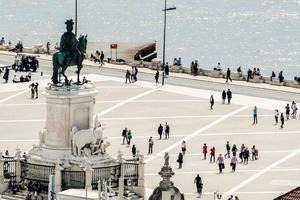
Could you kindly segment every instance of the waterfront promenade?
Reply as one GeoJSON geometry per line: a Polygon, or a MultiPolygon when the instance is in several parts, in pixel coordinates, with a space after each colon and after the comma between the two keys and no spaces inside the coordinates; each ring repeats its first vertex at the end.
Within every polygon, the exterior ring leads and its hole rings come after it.
{"type": "MultiPolygon", "coordinates": [[[[286,122],[284,129],[274,125],[273,111],[277,108],[282,112],[286,104],[294,100],[300,105],[300,89],[235,81],[226,85],[224,79],[216,79],[200,76],[194,77],[187,74],[171,73],[164,86],[156,87],[154,83],[154,71],[147,69],[139,68],[138,81],[132,84],[125,84],[125,70],[130,66],[106,64],[101,68],[89,61],[85,61],[86,66],[82,70],[84,76],[93,81],[99,92],[96,97],[95,112],[99,112],[105,128],[105,135],[111,143],[108,150],[114,157],[120,149],[127,157],[131,157],[131,147],[122,144],[121,131],[126,127],[130,128],[133,133],[132,144],[136,144],[138,150],[145,155],[146,166],[145,170],[147,193],[151,193],[152,189],[157,186],[160,179],[157,174],[163,161],[163,155],[165,151],[170,152],[170,163],[176,174],[173,180],[176,186],[186,195],[186,199],[192,200],[197,199],[196,190],[193,180],[198,172],[201,176],[204,184],[202,200],[211,200],[217,190],[226,196],[233,194],[238,195],[240,199],[247,200],[254,199],[259,200],[272,199],[300,185],[298,178],[300,174],[299,164],[300,156],[299,142],[300,132],[299,117],[286,122]],[[217,174],[218,170],[217,165],[203,159],[202,150],[203,143],[207,143],[209,147],[215,146],[217,154],[225,152],[226,141],[230,141],[231,145],[236,144],[238,148],[243,144],[250,148],[255,144],[259,151],[259,161],[249,161],[249,165],[239,164],[236,173],[230,172],[229,159],[225,160],[226,167],[224,174],[217,174]],[[157,128],[159,123],[170,123],[171,131],[169,140],[158,140],[157,128]],[[178,165],[176,160],[181,148],[180,144],[183,139],[187,144],[187,150],[182,169],[177,169],[178,165]],[[233,92],[232,105],[221,104],[221,91],[230,88],[233,92]],[[147,143],[150,136],[154,136],[154,155],[147,155],[147,143]],[[258,125],[252,126],[252,109],[255,104],[258,108],[258,125]],[[209,110],[209,96],[213,94],[216,100],[214,110],[209,110]]],[[[28,83],[11,83],[5,84],[0,83],[0,133],[10,133],[1,135],[0,144],[1,151],[7,149],[12,153],[18,145],[23,151],[29,150],[33,144],[38,144],[38,131],[43,128],[45,117],[45,99],[42,95],[38,100],[31,100],[28,83]]],[[[41,55],[39,72],[33,75],[34,82],[39,81],[41,94],[51,76],[51,57],[41,55]],[[44,76],[40,77],[40,71],[44,71],[44,76]]],[[[14,56],[0,55],[0,61],[4,64],[12,64],[14,56]]],[[[76,68],[72,68],[68,73],[72,76],[76,68]]]]}

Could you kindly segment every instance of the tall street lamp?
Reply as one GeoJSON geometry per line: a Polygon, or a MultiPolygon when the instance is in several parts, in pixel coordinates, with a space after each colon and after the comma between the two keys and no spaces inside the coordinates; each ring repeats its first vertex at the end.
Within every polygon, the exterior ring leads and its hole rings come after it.
{"type": "Polygon", "coordinates": [[[164,85],[165,73],[165,51],[166,35],[166,15],[167,11],[171,10],[175,10],[176,9],[175,5],[174,7],[167,8],[167,0],[165,0],[165,7],[162,11],[164,12],[164,29],[163,44],[163,66],[162,81],[162,85],[164,85]]]}
{"type": "Polygon", "coordinates": [[[75,35],[77,38],[77,0],[75,0],[75,35]]]}

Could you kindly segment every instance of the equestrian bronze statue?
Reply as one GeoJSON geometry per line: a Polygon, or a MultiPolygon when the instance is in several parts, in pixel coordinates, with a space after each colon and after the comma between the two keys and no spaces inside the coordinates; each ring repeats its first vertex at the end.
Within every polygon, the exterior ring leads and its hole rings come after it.
{"type": "Polygon", "coordinates": [[[54,53],[52,61],[53,61],[53,70],[52,81],[54,85],[61,83],[61,78],[60,80],[61,75],[64,77],[64,81],[67,86],[71,83],[65,73],[66,69],[70,66],[77,66],[77,82],[79,85],[80,81],[80,72],[83,66],[82,64],[86,54],[87,39],[87,35],[85,36],[80,36],[77,41],[77,39],[74,33],[72,32],[74,23],[72,19],[66,21],[66,27],[67,31],[62,35],[60,43],[60,48],[59,52],[54,53]]]}

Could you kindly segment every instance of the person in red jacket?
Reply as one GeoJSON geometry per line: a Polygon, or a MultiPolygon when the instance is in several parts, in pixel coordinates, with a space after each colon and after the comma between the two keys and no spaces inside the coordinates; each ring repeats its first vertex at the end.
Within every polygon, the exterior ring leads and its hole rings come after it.
{"type": "Polygon", "coordinates": [[[210,162],[212,162],[212,160],[215,164],[215,147],[212,147],[210,150],[210,162]]]}
{"type": "Polygon", "coordinates": [[[204,155],[204,160],[206,160],[206,156],[208,151],[207,145],[205,143],[202,148],[202,151],[204,155]]]}

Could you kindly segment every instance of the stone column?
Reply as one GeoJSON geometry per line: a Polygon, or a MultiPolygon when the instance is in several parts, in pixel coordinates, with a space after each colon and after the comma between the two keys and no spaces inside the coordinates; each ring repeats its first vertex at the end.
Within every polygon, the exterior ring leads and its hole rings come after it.
{"type": "Polygon", "coordinates": [[[145,182],[144,178],[145,180],[144,173],[144,164],[145,166],[144,160],[144,156],[142,155],[141,154],[139,158],[138,169],[138,188],[139,196],[140,194],[143,198],[145,195],[145,182]]]}
{"type": "Polygon", "coordinates": [[[92,179],[93,171],[94,171],[91,166],[91,163],[88,161],[87,161],[84,169],[85,173],[85,184],[86,190],[92,190],[92,179]]]}
{"type": "Polygon", "coordinates": [[[56,194],[61,191],[62,177],[62,171],[65,169],[61,166],[59,166],[61,165],[57,163],[55,167],[55,192],[56,194]]]}
{"type": "Polygon", "coordinates": [[[15,171],[16,181],[19,182],[21,181],[21,165],[20,161],[21,157],[21,151],[18,147],[16,150],[15,159],[15,171]]]}
{"type": "Polygon", "coordinates": [[[123,158],[123,153],[122,155],[121,151],[119,151],[118,158],[118,159],[120,166],[120,170],[119,185],[118,198],[119,200],[123,200],[124,198],[124,173],[123,158]]]}
{"type": "Polygon", "coordinates": [[[0,152],[0,185],[3,184],[4,184],[4,160],[2,159],[3,157],[2,158],[3,155],[1,151],[0,152]]]}

